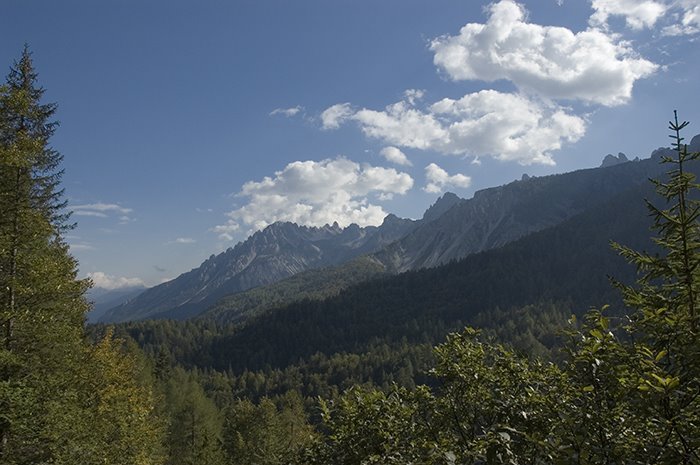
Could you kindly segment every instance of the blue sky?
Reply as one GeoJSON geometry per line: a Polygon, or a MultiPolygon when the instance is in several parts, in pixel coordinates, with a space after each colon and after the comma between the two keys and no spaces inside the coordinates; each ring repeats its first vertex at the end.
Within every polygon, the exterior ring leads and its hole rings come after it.
{"type": "Polygon", "coordinates": [[[0,63],[7,68],[29,42],[47,99],[58,103],[60,127],[51,143],[64,154],[66,194],[79,225],[67,238],[84,276],[90,273],[96,284],[110,289],[139,281],[152,286],[199,265],[204,258],[234,245],[253,231],[279,219],[318,226],[326,222],[377,224],[388,213],[417,218],[445,190],[468,198],[478,189],[508,183],[524,174],[541,175],[597,166],[607,152],[645,157],[657,146],[667,145],[666,126],[674,108],[692,124],[687,135],[700,133],[699,78],[700,0],[557,0],[480,2],[471,0],[382,0],[116,1],[112,2],[5,0],[0,18],[0,63]]]}

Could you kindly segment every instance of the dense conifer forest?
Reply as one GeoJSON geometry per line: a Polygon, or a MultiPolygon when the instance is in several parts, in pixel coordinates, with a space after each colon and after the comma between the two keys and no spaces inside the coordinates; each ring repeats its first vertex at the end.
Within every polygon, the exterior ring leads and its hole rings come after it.
{"type": "Polygon", "coordinates": [[[162,320],[86,327],[88,281],[77,279],[77,266],[62,236],[72,227],[61,187],[61,155],[51,147],[57,105],[45,102],[29,49],[25,49],[0,88],[0,461],[4,464],[405,464],[529,463],[533,464],[700,463],[700,296],[700,211],[693,167],[700,154],[687,152],[682,136],[686,122],[670,121],[675,156],[663,159],[669,175],[645,188],[625,192],[567,221],[504,246],[439,267],[389,276],[357,261],[359,279],[334,284],[335,274],[315,274],[316,291],[293,280],[267,291],[230,298],[209,313],[188,321],[162,320]],[[249,315],[226,315],[232,299],[252,298],[249,315]],[[300,293],[303,298],[290,302],[288,296],[300,293]]]}

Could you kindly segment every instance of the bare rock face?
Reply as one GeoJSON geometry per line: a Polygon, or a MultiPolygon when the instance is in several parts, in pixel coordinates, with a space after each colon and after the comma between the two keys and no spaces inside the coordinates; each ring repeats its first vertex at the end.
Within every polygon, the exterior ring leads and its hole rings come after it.
{"type": "Polygon", "coordinates": [[[117,322],[149,318],[154,316],[184,318],[196,315],[207,308],[223,296],[276,282],[306,270],[339,264],[361,255],[374,252],[404,236],[418,223],[389,214],[381,226],[363,228],[353,224],[343,229],[336,223],[319,227],[306,227],[287,222],[274,223],[263,230],[255,233],[246,240],[218,255],[213,255],[198,267],[170,281],[147,290],[135,298],[109,310],[99,321],[106,322],[117,322]]]}
{"type": "Polygon", "coordinates": [[[691,152],[700,152],[700,134],[693,137],[688,145],[688,151],[691,152]]]}
{"type": "Polygon", "coordinates": [[[604,168],[607,167],[614,166],[621,163],[625,163],[630,161],[624,153],[619,152],[617,157],[611,154],[606,155],[601,164],[600,167],[604,168]]]}
{"type": "MultiPolygon", "coordinates": [[[[576,171],[564,174],[540,177],[526,177],[506,185],[476,192],[473,198],[456,202],[433,221],[421,223],[404,237],[373,255],[391,271],[398,272],[442,265],[475,253],[499,247],[534,232],[556,225],[625,191],[648,182],[648,178],[657,177],[669,168],[658,163],[660,155],[668,153],[669,149],[658,149],[652,158],[630,162],[624,154],[620,153],[608,167],[576,171]]],[[[700,145],[700,136],[692,140],[700,145]]]]}

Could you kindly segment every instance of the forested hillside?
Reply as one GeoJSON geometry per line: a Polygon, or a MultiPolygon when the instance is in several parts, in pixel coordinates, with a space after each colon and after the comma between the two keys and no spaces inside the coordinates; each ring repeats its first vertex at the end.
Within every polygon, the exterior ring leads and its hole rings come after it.
{"type": "MultiPolygon", "coordinates": [[[[581,314],[592,306],[619,301],[618,293],[610,286],[608,275],[628,283],[634,279],[634,272],[608,245],[613,239],[635,248],[646,249],[653,247],[646,232],[650,224],[642,202],[637,199],[653,195],[652,189],[639,187],[609,200],[560,225],[534,234],[498,249],[474,255],[441,267],[414,271],[361,283],[326,299],[307,299],[265,312],[240,327],[213,323],[205,315],[197,321],[177,323],[143,322],[128,324],[122,327],[150,353],[171,351],[176,361],[190,367],[210,367],[220,370],[232,369],[235,373],[267,367],[282,368],[319,352],[330,357],[333,353],[362,352],[375,342],[391,344],[403,341],[433,344],[440,342],[448,331],[453,331],[477,320],[485,327],[500,327],[500,324],[489,324],[489,316],[547,302],[567,303],[565,311],[581,314]]],[[[500,333],[507,340],[519,336],[517,332],[506,334],[500,333]]]]}

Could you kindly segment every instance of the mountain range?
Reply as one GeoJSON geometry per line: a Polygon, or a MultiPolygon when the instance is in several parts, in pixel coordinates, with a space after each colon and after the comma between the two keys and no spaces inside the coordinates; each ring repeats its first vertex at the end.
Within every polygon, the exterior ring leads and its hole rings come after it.
{"type": "MultiPolygon", "coordinates": [[[[390,214],[379,227],[370,227],[327,225],[323,227],[307,227],[289,223],[275,223],[219,255],[213,255],[201,265],[171,281],[152,288],[109,310],[99,320],[103,322],[115,322],[154,318],[187,318],[203,314],[230,321],[238,320],[265,307],[281,304],[302,296],[325,297],[381,273],[396,273],[444,265],[476,253],[498,248],[528,235],[558,225],[627,191],[638,188],[667,169],[658,163],[662,156],[671,154],[668,148],[659,148],[647,159],[630,161],[623,155],[606,157],[601,167],[542,177],[529,177],[501,186],[478,191],[471,199],[462,199],[451,193],[442,196],[417,220],[403,219],[390,214]]],[[[700,150],[700,135],[691,140],[690,150],[700,150]]]]}
{"type": "Polygon", "coordinates": [[[416,226],[417,222],[388,215],[380,226],[359,227],[356,223],[342,229],[337,223],[320,227],[306,227],[287,222],[277,222],[253,234],[246,240],[218,255],[213,255],[198,267],[172,280],[149,289],[133,299],[108,311],[99,321],[106,322],[116,322],[160,316],[185,318],[200,313],[226,295],[273,283],[307,270],[331,266],[346,262],[361,255],[371,253],[404,236],[416,226]]]}

